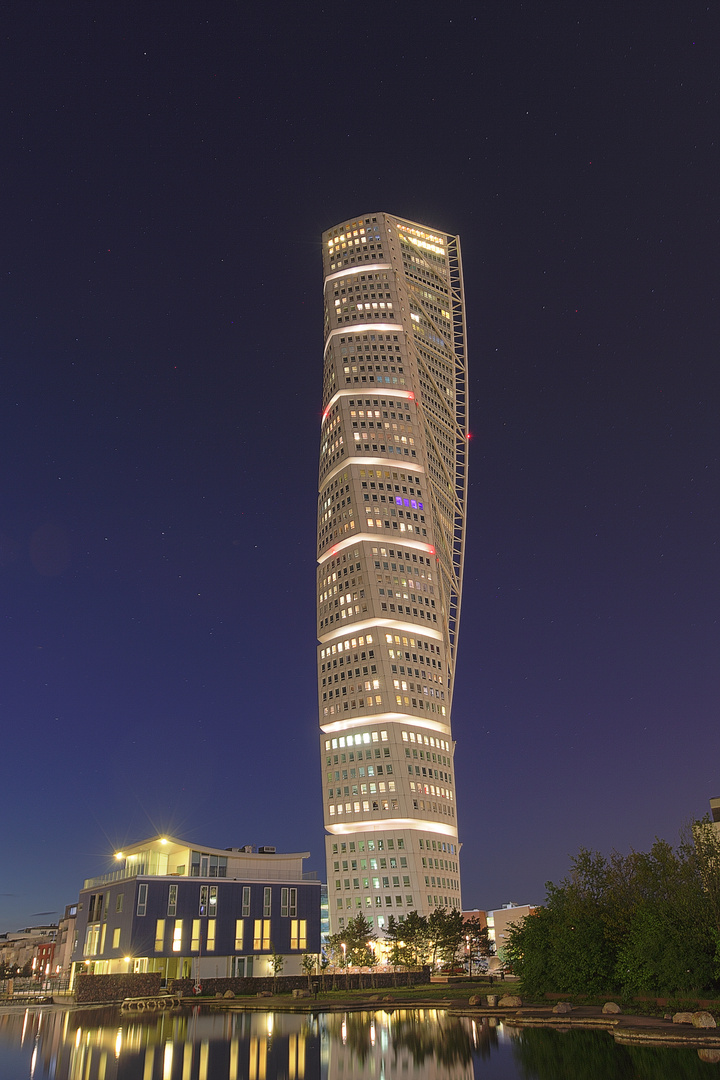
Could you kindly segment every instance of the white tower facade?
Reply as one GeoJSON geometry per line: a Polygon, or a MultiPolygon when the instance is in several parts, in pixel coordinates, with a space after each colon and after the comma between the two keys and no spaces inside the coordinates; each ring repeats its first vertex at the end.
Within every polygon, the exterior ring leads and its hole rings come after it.
{"type": "Polygon", "coordinates": [[[324,368],[318,516],[318,684],[327,869],[331,933],[341,932],[349,920],[362,912],[381,934],[390,914],[401,920],[411,909],[426,914],[439,907],[462,909],[451,712],[461,598],[467,485],[467,381],[464,303],[459,237],[387,214],[375,213],[344,222],[323,234],[324,306],[324,368]]]}

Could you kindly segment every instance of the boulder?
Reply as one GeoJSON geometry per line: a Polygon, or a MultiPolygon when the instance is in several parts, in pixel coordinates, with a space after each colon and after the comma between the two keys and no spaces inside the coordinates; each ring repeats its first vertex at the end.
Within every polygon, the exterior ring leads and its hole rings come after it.
{"type": "Polygon", "coordinates": [[[672,1020],[673,1024],[692,1024],[693,1020],[693,1014],[690,1012],[678,1012],[673,1015],[672,1020]]]}
{"type": "Polygon", "coordinates": [[[702,1048],[698,1050],[698,1056],[700,1060],[709,1063],[716,1063],[720,1062],[720,1050],[702,1048]]]}
{"type": "Polygon", "coordinates": [[[504,995],[498,1003],[500,1007],[506,1007],[513,1008],[522,1006],[522,1001],[519,996],[509,995],[504,995]]]}
{"type": "Polygon", "coordinates": [[[558,1002],[553,1008],[553,1014],[567,1014],[573,1011],[573,1005],[569,1002],[558,1002]]]}
{"type": "Polygon", "coordinates": [[[698,1011],[692,1014],[692,1025],[697,1028],[714,1028],[717,1026],[714,1018],[708,1011],[698,1011]]]}
{"type": "Polygon", "coordinates": [[[616,1003],[611,1001],[607,1001],[603,1006],[602,1010],[603,1014],[617,1014],[621,1013],[621,1007],[616,1003]]]}
{"type": "Polygon", "coordinates": [[[497,995],[487,995],[487,1006],[493,1008],[497,1006],[498,1000],[497,995]]]}
{"type": "Polygon", "coordinates": [[[235,998],[235,994],[233,990],[229,989],[227,990],[226,990],[223,996],[226,999],[230,999],[235,998]]]}
{"type": "Polygon", "coordinates": [[[219,991],[218,990],[215,994],[215,998],[222,998],[223,996],[223,994],[219,991]]]}
{"type": "Polygon", "coordinates": [[[472,1006],[482,1005],[482,999],[480,995],[472,995],[468,1000],[468,1004],[472,1006]]]}
{"type": "Polygon", "coordinates": [[[303,998],[311,996],[311,991],[306,988],[297,988],[292,991],[293,998],[303,998]]]}
{"type": "Polygon", "coordinates": [[[393,1002],[395,998],[391,995],[386,995],[381,999],[385,1002],[393,1002]]]}

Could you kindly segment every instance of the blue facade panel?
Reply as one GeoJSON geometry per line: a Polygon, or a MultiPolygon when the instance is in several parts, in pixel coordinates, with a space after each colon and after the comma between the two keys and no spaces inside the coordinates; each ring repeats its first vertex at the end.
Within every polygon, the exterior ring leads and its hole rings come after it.
{"type": "Polygon", "coordinates": [[[320,951],[320,883],[316,881],[290,883],[226,880],[166,876],[130,878],[85,890],[80,895],[77,924],[78,940],[72,959],[79,962],[89,956],[94,960],[115,959],[122,956],[141,957],[197,956],[198,950],[190,947],[193,920],[201,920],[200,953],[207,954],[207,929],[209,921],[215,924],[214,956],[225,956],[270,953],[270,948],[254,948],[254,921],[267,919],[264,890],[270,889],[270,942],[275,952],[282,954],[320,951]],[[303,949],[291,949],[291,924],[293,919],[306,921],[306,943],[303,949]],[[296,890],[296,914],[282,914],[283,890],[296,890]],[[84,953],[89,925],[97,927],[97,943],[92,953],[84,953]],[[173,950],[173,931],[177,920],[182,920],[182,943],[179,951],[173,950]],[[162,950],[156,948],[157,920],[165,920],[162,950]],[[243,920],[243,949],[236,949],[236,922],[243,920]],[[249,910],[243,911],[244,889],[250,890],[249,910]],[[174,909],[170,904],[171,888],[176,890],[174,909]],[[201,902],[207,904],[206,912],[201,912],[201,902]],[[113,945],[119,930],[119,945],[113,945]],[[99,896],[102,902],[98,919],[99,896]]]}

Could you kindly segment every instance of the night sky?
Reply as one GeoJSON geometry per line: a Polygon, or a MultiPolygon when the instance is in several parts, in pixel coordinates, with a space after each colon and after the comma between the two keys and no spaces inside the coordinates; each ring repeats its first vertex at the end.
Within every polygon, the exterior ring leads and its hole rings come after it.
{"type": "Polygon", "coordinates": [[[386,211],[462,236],[471,374],[468,542],[453,723],[465,907],[542,902],[545,881],[563,877],[577,848],[643,850],[703,813],[719,790],[719,499],[718,253],[720,249],[718,8],[698,3],[479,2],[253,5],[230,2],[22,2],[4,4],[1,42],[0,363],[0,726],[2,773],[0,932],[56,918],[117,846],[165,831],[219,848],[254,843],[312,852],[306,867],[325,875],[315,669],[315,535],[322,362],[321,231],[351,216],[386,211]]]}

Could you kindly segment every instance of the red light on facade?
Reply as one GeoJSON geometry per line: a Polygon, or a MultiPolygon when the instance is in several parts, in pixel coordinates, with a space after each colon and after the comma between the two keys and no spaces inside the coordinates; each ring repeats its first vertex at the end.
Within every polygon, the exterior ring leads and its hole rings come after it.
{"type": "Polygon", "coordinates": [[[322,423],[324,423],[330,411],[330,406],[328,406],[323,413],[322,418],[322,423]]]}
{"type": "Polygon", "coordinates": [[[412,392],[411,392],[407,394],[409,400],[415,400],[415,394],[412,392]]]}

